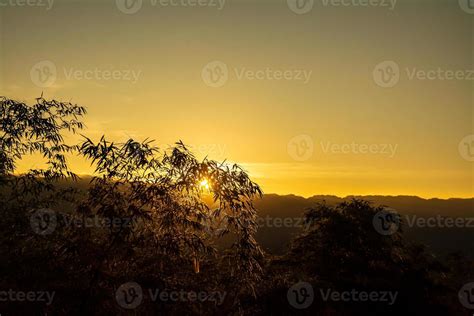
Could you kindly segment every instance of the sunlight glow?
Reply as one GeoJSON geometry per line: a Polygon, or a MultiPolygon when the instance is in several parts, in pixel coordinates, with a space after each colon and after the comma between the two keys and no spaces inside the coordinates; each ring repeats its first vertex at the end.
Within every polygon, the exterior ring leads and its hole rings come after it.
{"type": "Polygon", "coordinates": [[[200,187],[205,189],[209,189],[210,188],[209,183],[207,179],[203,179],[200,183],[200,187]]]}

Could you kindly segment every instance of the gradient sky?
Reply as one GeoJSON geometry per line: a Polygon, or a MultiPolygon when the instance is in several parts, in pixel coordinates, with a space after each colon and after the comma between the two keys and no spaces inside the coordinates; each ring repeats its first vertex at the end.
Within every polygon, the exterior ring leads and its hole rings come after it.
{"type": "MultiPolygon", "coordinates": [[[[193,146],[198,156],[241,163],[267,193],[294,194],[309,196],[319,194],[349,195],[356,194],[418,195],[424,197],[473,197],[473,162],[464,159],[457,146],[465,136],[474,134],[473,125],[474,80],[434,80],[410,79],[407,70],[462,70],[468,73],[474,69],[474,14],[462,11],[457,1],[397,1],[396,7],[325,6],[322,0],[315,0],[313,9],[305,14],[292,12],[286,0],[249,1],[227,0],[223,8],[151,5],[151,0],[144,0],[143,7],[134,14],[125,14],[119,10],[114,0],[88,1],[56,0],[50,10],[43,7],[0,6],[0,95],[31,103],[43,91],[45,97],[78,103],[88,108],[86,135],[96,139],[105,133],[111,140],[154,138],[163,148],[180,139],[193,146]],[[266,75],[262,81],[238,77],[242,70],[267,70],[301,70],[312,74],[307,83],[301,80],[275,80],[266,75]],[[399,83],[390,88],[381,88],[374,79],[373,72],[378,64],[387,60],[396,62],[400,70],[399,83]],[[228,79],[222,87],[209,87],[201,76],[203,68],[211,61],[224,62],[228,69],[228,79]],[[125,71],[138,75],[138,80],[106,79],[94,74],[90,80],[68,77],[71,71],[82,73],[96,69],[125,71]],[[328,144],[344,145],[353,143],[397,149],[391,153],[341,153],[336,150],[326,150],[328,144]],[[46,87],[37,86],[33,69],[45,59],[57,67],[57,79],[46,87]],[[291,140],[298,136],[315,145],[312,155],[297,156],[291,140]]],[[[70,161],[77,174],[90,173],[87,162],[74,158],[70,161]]],[[[20,164],[22,169],[39,165],[37,159],[28,158],[20,164]]]]}

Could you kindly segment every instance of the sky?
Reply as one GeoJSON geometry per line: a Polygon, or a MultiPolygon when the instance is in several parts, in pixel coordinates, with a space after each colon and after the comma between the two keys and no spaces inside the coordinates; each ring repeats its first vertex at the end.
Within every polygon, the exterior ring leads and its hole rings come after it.
{"type": "MultiPolygon", "coordinates": [[[[126,0],[74,1],[30,0],[0,0],[0,95],[31,104],[42,92],[45,98],[73,102],[88,108],[86,135],[97,140],[103,134],[113,141],[152,138],[163,149],[180,140],[190,145],[198,157],[235,162],[243,166],[266,193],[313,195],[416,195],[427,198],[473,197],[474,117],[474,3],[470,0],[423,1],[353,0],[126,0]]],[[[77,174],[91,174],[89,163],[73,156],[69,161],[77,174]]],[[[20,172],[42,163],[35,157],[26,157],[20,164],[20,172]]]]}

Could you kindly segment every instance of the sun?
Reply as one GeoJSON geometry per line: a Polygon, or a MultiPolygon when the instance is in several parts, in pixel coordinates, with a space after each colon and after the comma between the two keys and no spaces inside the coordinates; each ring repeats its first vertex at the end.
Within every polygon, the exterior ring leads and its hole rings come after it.
{"type": "Polygon", "coordinates": [[[207,189],[211,188],[210,187],[209,183],[207,179],[204,179],[199,183],[201,188],[207,189]]]}

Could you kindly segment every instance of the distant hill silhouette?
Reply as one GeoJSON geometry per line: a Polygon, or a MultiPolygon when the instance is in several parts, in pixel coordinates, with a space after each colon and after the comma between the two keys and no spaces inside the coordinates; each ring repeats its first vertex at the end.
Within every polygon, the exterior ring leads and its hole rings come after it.
{"type": "MultiPolygon", "coordinates": [[[[438,216],[459,218],[474,218],[474,198],[466,199],[455,198],[449,199],[425,199],[414,196],[350,196],[343,198],[330,195],[316,195],[309,198],[293,195],[266,194],[263,198],[257,201],[256,205],[263,224],[258,231],[257,238],[266,251],[278,254],[284,252],[290,240],[302,230],[297,227],[282,227],[276,218],[284,219],[301,217],[306,209],[313,206],[322,201],[332,205],[354,198],[358,198],[370,201],[376,206],[383,205],[395,210],[400,214],[425,218],[438,216]],[[270,218],[271,225],[264,223],[265,218],[270,218]]],[[[474,227],[468,228],[422,228],[414,226],[411,228],[405,225],[405,237],[426,245],[436,254],[443,255],[453,252],[461,251],[470,257],[474,257],[474,227]]],[[[293,223],[298,224],[298,220],[293,220],[293,223]]]]}
{"type": "MultiPolygon", "coordinates": [[[[415,216],[423,218],[440,216],[458,218],[474,218],[474,198],[460,198],[442,199],[436,198],[426,199],[415,196],[380,196],[376,195],[360,196],[348,196],[343,198],[332,195],[317,195],[307,198],[291,194],[289,195],[265,194],[262,198],[255,201],[255,205],[257,209],[261,224],[256,236],[257,240],[266,251],[273,254],[281,254],[285,252],[290,241],[301,232],[301,227],[302,223],[301,219],[305,210],[319,203],[324,201],[328,204],[333,205],[355,198],[366,200],[372,202],[374,206],[386,206],[403,215],[415,216]],[[284,225],[284,220],[291,221],[292,225],[284,225]],[[269,224],[264,221],[269,218],[269,224]]],[[[408,227],[405,222],[404,234],[407,238],[427,246],[434,253],[440,256],[459,251],[474,259],[474,227],[468,228],[432,228],[408,227]]],[[[75,186],[86,191],[91,176],[82,176],[75,186]]]]}

